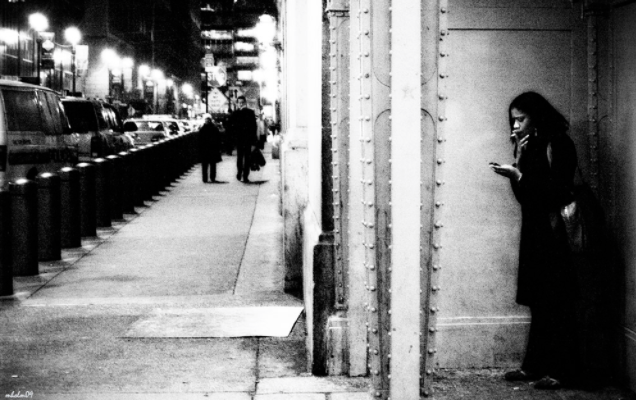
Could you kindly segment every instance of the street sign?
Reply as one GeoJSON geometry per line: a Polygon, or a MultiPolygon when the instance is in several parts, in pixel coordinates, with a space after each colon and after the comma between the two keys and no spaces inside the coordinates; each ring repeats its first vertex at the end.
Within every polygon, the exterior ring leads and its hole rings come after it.
{"type": "Polygon", "coordinates": [[[206,53],[202,61],[204,68],[206,72],[212,72],[212,71],[214,67],[214,57],[212,53],[206,53]]]}
{"type": "Polygon", "coordinates": [[[209,111],[213,113],[223,113],[227,112],[229,103],[229,99],[217,88],[213,88],[209,93],[208,98],[208,103],[209,111]]]}
{"type": "Polygon", "coordinates": [[[227,81],[227,75],[226,66],[214,66],[210,72],[212,72],[211,77],[211,85],[214,87],[225,86],[227,81]]]}

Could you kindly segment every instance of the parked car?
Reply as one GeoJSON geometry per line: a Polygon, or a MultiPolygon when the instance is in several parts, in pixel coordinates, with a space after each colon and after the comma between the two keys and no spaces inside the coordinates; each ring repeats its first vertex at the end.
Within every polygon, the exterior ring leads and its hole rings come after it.
{"type": "Polygon", "coordinates": [[[177,121],[181,124],[181,125],[186,133],[188,133],[192,131],[192,127],[190,121],[182,119],[177,121]]]}
{"type": "Polygon", "coordinates": [[[164,125],[167,127],[169,135],[180,135],[186,133],[185,127],[182,125],[181,121],[174,118],[168,114],[149,114],[142,117],[143,119],[152,120],[158,120],[164,122],[164,125]]]}
{"type": "Polygon", "coordinates": [[[56,172],[62,167],[75,165],[78,159],[79,135],[72,131],[58,93],[44,87],[7,80],[0,80],[0,186],[5,186],[9,181],[20,178],[34,179],[40,172],[56,172]]]}
{"type": "Polygon", "coordinates": [[[134,147],[134,141],[132,137],[125,134],[123,127],[123,121],[117,109],[108,103],[100,102],[102,114],[109,128],[107,133],[110,137],[110,139],[113,143],[116,153],[127,150],[134,147]]]}
{"type": "Polygon", "coordinates": [[[160,120],[140,119],[134,118],[136,119],[129,119],[124,122],[124,132],[133,136],[136,144],[134,145],[141,145],[151,143],[167,138],[170,133],[170,129],[168,127],[166,122],[160,120]]]}
{"type": "Polygon", "coordinates": [[[79,157],[81,161],[88,161],[94,158],[103,157],[120,152],[132,147],[130,140],[124,138],[123,123],[116,110],[108,104],[97,100],[91,100],[83,98],[68,97],[61,99],[73,131],[80,134],[79,157]]]}

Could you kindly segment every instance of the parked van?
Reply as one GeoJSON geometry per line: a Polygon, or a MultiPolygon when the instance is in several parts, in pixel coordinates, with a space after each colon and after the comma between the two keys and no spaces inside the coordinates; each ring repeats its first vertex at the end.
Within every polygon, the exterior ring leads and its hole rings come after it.
{"type": "Polygon", "coordinates": [[[68,97],[61,99],[73,131],[80,134],[79,155],[80,161],[88,161],[93,158],[104,157],[129,149],[132,145],[128,139],[123,137],[123,123],[117,111],[110,105],[97,100],[91,100],[83,98],[68,97]]]}
{"type": "Polygon", "coordinates": [[[0,80],[0,185],[5,186],[9,181],[25,177],[33,180],[40,172],[56,172],[62,167],[75,165],[78,161],[79,135],[72,132],[59,96],[56,92],[44,87],[8,80],[0,80]]]}

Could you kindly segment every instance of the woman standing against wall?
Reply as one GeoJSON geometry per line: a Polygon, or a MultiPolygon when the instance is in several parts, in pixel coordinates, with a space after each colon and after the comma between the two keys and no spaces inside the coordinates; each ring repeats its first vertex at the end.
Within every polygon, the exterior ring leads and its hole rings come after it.
{"type": "Polygon", "coordinates": [[[581,338],[577,329],[577,308],[578,288],[576,272],[563,221],[560,217],[560,209],[573,201],[573,184],[577,163],[576,148],[567,133],[569,126],[568,121],[542,96],[534,92],[526,92],[515,98],[509,106],[509,121],[512,133],[511,140],[514,144],[514,155],[516,162],[510,165],[491,164],[491,170],[509,179],[515,196],[521,207],[522,224],[519,257],[517,303],[530,307],[531,322],[526,354],[520,369],[506,373],[505,379],[512,381],[535,381],[535,389],[558,389],[564,384],[580,383],[580,375],[577,369],[582,361],[578,350],[581,338]]]}

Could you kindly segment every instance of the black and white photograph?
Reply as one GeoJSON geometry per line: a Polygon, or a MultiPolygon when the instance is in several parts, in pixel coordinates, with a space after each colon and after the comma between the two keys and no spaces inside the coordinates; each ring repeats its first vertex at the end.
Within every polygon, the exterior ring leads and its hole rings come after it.
{"type": "Polygon", "coordinates": [[[636,0],[0,0],[0,397],[6,399],[91,400],[636,400],[636,0]]]}

